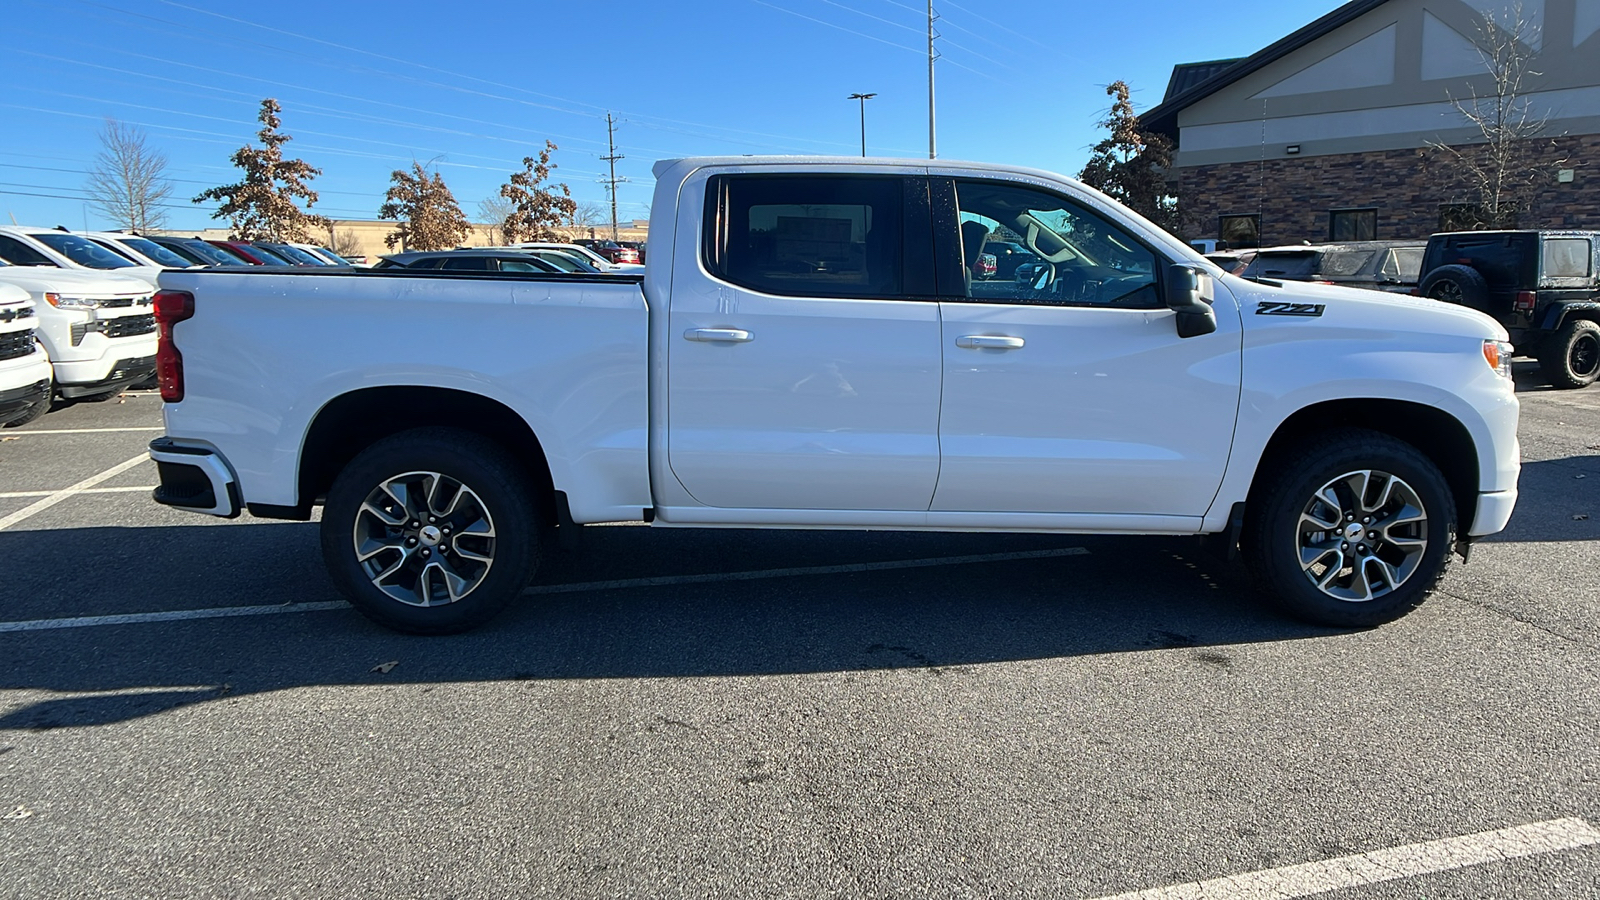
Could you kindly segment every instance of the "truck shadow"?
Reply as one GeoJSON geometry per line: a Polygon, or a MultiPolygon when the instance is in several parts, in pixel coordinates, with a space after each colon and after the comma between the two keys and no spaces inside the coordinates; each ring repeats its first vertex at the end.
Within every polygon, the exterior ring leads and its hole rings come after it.
{"type": "Polygon", "coordinates": [[[1588,541],[1600,539],[1600,455],[1589,455],[1523,463],[1518,485],[1519,496],[1517,506],[1505,530],[1485,539],[1485,543],[1588,541]]]}
{"type": "MultiPolygon", "coordinates": [[[[1154,650],[1191,654],[1214,666],[1227,660],[1226,645],[1324,636],[1336,633],[1287,621],[1259,606],[1230,568],[1199,553],[1194,540],[1026,535],[948,535],[907,533],[655,530],[639,527],[586,528],[581,549],[551,555],[539,581],[548,584],[1083,548],[1088,554],[867,571],[530,594],[478,632],[443,638],[408,637],[374,626],[351,609],[0,633],[0,688],[61,694],[30,698],[0,715],[0,729],[36,729],[106,724],[227,697],[306,686],[419,684],[511,680],[734,677],[909,668],[936,679],[955,666],[1154,650]]],[[[72,577],[31,568],[0,585],[6,621],[241,606],[272,606],[337,599],[318,559],[316,525],[244,522],[240,524],[0,533],[0,553],[7,559],[74,559],[72,577]]]]}

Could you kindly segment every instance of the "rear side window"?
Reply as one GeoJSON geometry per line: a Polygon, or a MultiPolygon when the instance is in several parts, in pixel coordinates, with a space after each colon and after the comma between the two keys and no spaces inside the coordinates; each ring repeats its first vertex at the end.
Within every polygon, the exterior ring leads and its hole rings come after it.
{"type": "Polygon", "coordinates": [[[1388,251],[1380,273],[1389,278],[1404,282],[1418,282],[1424,253],[1423,247],[1393,249],[1388,251]]]}
{"type": "Polygon", "coordinates": [[[892,298],[902,295],[903,244],[902,235],[903,180],[896,176],[759,175],[755,176],[719,176],[708,185],[705,263],[711,273],[731,283],[757,291],[782,296],[892,298]]]}
{"type": "Polygon", "coordinates": [[[1320,274],[1327,276],[1353,276],[1360,272],[1376,255],[1377,251],[1372,249],[1361,250],[1329,250],[1322,254],[1320,265],[1320,274]]]}
{"type": "Polygon", "coordinates": [[[1590,240],[1582,238],[1547,238],[1544,243],[1542,255],[1543,276],[1547,278],[1584,278],[1591,274],[1592,248],[1590,240]]]}

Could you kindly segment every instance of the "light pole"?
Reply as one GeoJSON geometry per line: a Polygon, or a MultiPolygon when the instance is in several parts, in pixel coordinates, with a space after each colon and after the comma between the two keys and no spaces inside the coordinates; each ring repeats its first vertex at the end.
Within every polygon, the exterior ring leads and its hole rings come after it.
{"type": "Polygon", "coordinates": [[[865,136],[865,124],[864,111],[865,101],[875,97],[877,93],[853,93],[848,98],[860,101],[861,133],[861,153],[862,157],[866,157],[865,136]]]}

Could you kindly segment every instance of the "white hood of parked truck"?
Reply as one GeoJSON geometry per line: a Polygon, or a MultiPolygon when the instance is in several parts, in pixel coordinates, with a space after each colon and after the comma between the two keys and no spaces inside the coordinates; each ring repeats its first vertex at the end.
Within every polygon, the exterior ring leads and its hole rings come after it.
{"type": "Polygon", "coordinates": [[[1271,323],[1300,322],[1322,328],[1349,328],[1484,339],[1508,340],[1506,330],[1490,316],[1463,306],[1408,295],[1314,283],[1291,281],[1260,283],[1225,274],[1221,279],[1239,300],[1247,331],[1271,323]]]}
{"type": "Polygon", "coordinates": [[[0,266],[0,284],[10,284],[24,289],[37,297],[46,292],[66,293],[78,296],[105,297],[149,294],[153,292],[152,286],[142,279],[89,271],[27,266],[0,266]]]}

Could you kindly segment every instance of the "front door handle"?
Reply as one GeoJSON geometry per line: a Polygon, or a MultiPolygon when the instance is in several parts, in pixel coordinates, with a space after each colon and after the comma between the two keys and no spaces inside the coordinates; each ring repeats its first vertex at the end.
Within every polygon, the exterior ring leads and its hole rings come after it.
{"type": "Polygon", "coordinates": [[[970,335],[959,337],[955,344],[960,348],[973,349],[990,349],[1010,350],[1023,348],[1025,343],[1023,338],[1011,336],[987,335],[970,335]]]}
{"type": "Polygon", "coordinates": [[[730,328],[694,328],[684,332],[684,338],[691,341],[700,342],[716,342],[735,343],[748,342],[753,339],[751,333],[745,330],[730,328]]]}

